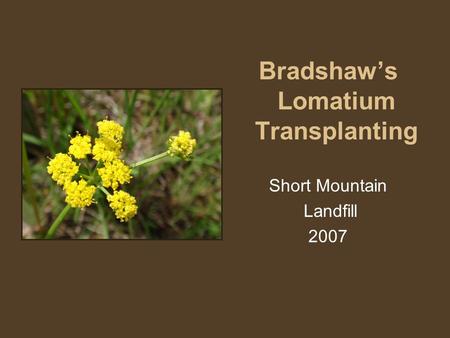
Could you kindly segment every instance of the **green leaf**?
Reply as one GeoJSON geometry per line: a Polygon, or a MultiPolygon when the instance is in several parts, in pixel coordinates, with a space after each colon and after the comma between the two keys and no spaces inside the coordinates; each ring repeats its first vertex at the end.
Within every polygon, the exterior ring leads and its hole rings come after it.
{"type": "Polygon", "coordinates": [[[23,221],[26,223],[30,225],[34,225],[38,224],[36,217],[36,215],[32,206],[23,196],[22,199],[22,209],[23,221]]]}
{"type": "Polygon", "coordinates": [[[32,144],[39,146],[46,146],[46,145],[43,140],[42,140],[38,138],[33,135],[27,133],[23,133],[22,136],[23,136],[23,140],[27,143],[32,144]]]}

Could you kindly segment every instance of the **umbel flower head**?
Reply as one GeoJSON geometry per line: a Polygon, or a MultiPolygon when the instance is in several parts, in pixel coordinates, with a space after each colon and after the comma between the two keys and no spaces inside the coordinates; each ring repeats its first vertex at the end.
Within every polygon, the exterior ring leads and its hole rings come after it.
{"type": "Polygon", "coordinates": [[[109,162],[119,158],[121,152],[123,135],[123,127],[119,124],[113,121],[108,120],[104,120],[97,123],[98,131],[100,137],[95,139],[95,144],[92,151],[94,156],[94,159],[98,161],[109,162]]]}
{"type": "Polygon", "coordinates": [[[129,183],[132,177],[130,168],[120,159],[116,159],[110,162],[105,162],[104,167],[98,169],[98,172],[101,178],[103,186],[107,188],[110,187],[114,190],[118,189],[119,184],[129,183]]]}
{"type": "Polygon", "coordinates": [[[72,178],[79,171],[79,167],[72,159],[69,155],[61,153],[57,153],[55,158],[51,159],[48,165],[47,170],[50,175],[55,182],[59,185],[63,185],[67,182],[70,182],[72,178]]]}
{"type": "Polygon", "coordinates": [[[93,195],[96,189],[94,185],[88,185],[84,179],[80,179],[78,182],[76,181],[69,182],[65,184],[64,189],[66,193],[66,197],[65,202],[74,208],[83,208],[89,206],[93,203],[93,195]]]}
{"type": "Polygon", "coordinates": [[[192,138],[190,132],[180,130],[177,136],[171,136],[168,141],[168,154],[173,157],[173,156],[177,156],[185,160],[189,159],[196,145],[196,139],[192,138]]]}
{"type": "Polygon", "coordinates": [[[115,159],[119,158],[121,150],[121,145],[109,139],[101,138],[95,138],[95,144],[93,148],[92,152],[94,156],[93,158],[97,161],[110,162],[115,159]]]}
{"type": "MultiPolygon", "coordinates": [[[[66,194],[65,200],[68,206],[75,208],[83,208],[95,203],[94,196],[97,188],[106,194],[107,200],[117,219],[124,223],[136,215],[138,208],[135,197],[120,189],[123,184],[130,183],[132,178],[131,169],[120,157],[124,130],[122,126],[114,121],[109,120],[97,121],[98,135],[93,146],[91,142],[91,136],[78,134],[71,138],[68,154],[60,153],[56,154],[54,158],[50,160],[47,169],[52,178],[57,184],[62,186],[66,194]],[[90,156],[98,162],[93,171],[88,161],[84,161],[81,167],[75,160],[88,160],[90,156]],[[112,189],[112,193],[106,189],[112,189]]],[[[186,160],[190,158],[197,142],[188,131],[179,131],[178,135],[168,138],[168,151],[135,163],[133,167],[149,163],[166,156],[176,156],[186,160]]]]}
{"type": "Polygon", "coordinates": [[[78,135],[70,139],[69,154],[73,155],[76,159],[84,159],[89,154],[91,154],[91,136],[87,135],[82,136],[78,134],[78,135]]]}
{"type": "Polygon", "coordinates": [[[124,131],[123,127],[119,124],[114,121],[108,120],[104,120],[97,123],[98,131],[99,134],[101,138],[112,140],[114,142],[121,145],[122,140],[124,131]]]}
{"type": "MultiPolygon", "coordinates": [[[[120,185],[131,182],[131,169],[119,157],[121,152],[123,135],[124,130],[122,126],[114,121],[106,120],[97,122],[99,137],[95,139],[95,143],[92,147],[90,135],[77,135],[71,138],[68,154],[59,153],[54,158],[50,160],[48,167],[48,172],[57,183],[62,186],[66,194],[66,203],[73,208],[83,208],[95,203],[93,197],[97,188],[96,184],[102,184],[97,187],[105,188],[112,188],[115,193],[120,185]],[[89,171],[89,168],[82,168],[88,170],[85,172],[80,171],[80,166],[74,160],[86,159],[88,155],[92,155],[93,159],[97,161],[96,171],[98,175],[89,171]],[[102,182],[97,182],[99,176],[102,182]],[[80,177],[86,177],[90,179],[86,180],[80,177]]],[[[120,211],[115,210],[117,215],[121,215],[120,220],[128,220],[136,214],[137,209],[136,200],[132,203],[132,196],[126,193],[128,206],[120,211]],[[134,207],[130,207],[133,203],[134,207]]],[[[117,202],[112,205],[118,206],[117,202]]],[[[115,196],[124,196],[122,194],[115,196]]],[[[119,201],[125,201],[123,198],[119,201]]]]}
{"type": "Polygon", "coordinates": [[[106,196],[109,202],[110,206],[114,211],[116,216],[121,222],[127,221],[136,215],[137,211],[136,199],[132,196],[126,192],[121,190],[122,191],[115,191],[114,194],[106,196]]]}

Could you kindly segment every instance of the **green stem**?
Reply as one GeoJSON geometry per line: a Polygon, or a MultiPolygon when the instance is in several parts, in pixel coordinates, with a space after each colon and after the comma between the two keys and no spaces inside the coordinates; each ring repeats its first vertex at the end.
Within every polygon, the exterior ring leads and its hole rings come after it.
{"type": "Polygon", "coordinates": [[[134,237],[134,231],[133,220],[129,220],[128,223],[128,227],[129,235],[130,239],[133,239],[134,237]]]}
{"type": "Polygon", "coordinates": [[[110,194],[104,187],[99,185],[98,187],[101,191],[105,193],[105,195],[109,196],[110,194]]]}
{"type": "Polygon", "coordinates": [[[109,233],[108,224],[105,218],[104,210],[103,209],[100,205],[101,204],[97,204],[100,221],[102,225],[103,231],[103,239],[109,239],[109,233]]]}
{"type": "Polygon", "coordinates": [[[81,160],[81,162],[84,166],[88,172],[90,177],[92,174],[91,170],[88,163],[86,159],[82,159],[84,160],[81,160]]]}
{"type": "Polygon", "coordinates": [[[169,155],[168,152],[168,151],[162,153],[146,159],[140,161],[130,166],[133,168],[135,168],[139,166],[147,164],[152,162],[163,158],[169,155]]]}
{"type": "Polygon", "coordinates": [[[45,239],[49,239],[53,238],[54,235],[60,224],[63,220],[64,218],[67,214],[71,207],[67,204],[64,209],[63,209],[50,227],[45,237],[45,239]]]}
{"type": "MultiPolygon", "coordinates": [[[[96,180],[96,176],[97,170],[99,164],[98,161],[93,171],[91,173],[90,171],[90,176],[87,176],[88,180],[88,183],[92,183],[96,180]]],[[[85,174],[84,176],[86,176],[85,174]]]]}
{"type": "Polygon", "coordinates": [[[95,173],[99,165],[99,162],[97,162],[95,167],[93,171],[93,173],[95,173]]]}

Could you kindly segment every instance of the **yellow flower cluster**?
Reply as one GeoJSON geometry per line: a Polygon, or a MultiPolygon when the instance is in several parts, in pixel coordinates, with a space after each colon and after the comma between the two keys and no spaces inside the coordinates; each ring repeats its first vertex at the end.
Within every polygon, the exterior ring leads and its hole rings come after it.
{"type": "Polygon", "coordinates": [[[196,140],[191,136],[190,132],[180,130],[177,136],[171,136],[168,141],[168,154],[173,157],[173,156],[177,156],[185,160],[189,159],[196,145],[196,140]]]}
{"type": "Polygon", "coordinates": [[[93,156],[94,154],[94,159],[98,161],[109,162],[119,157],[121,149],[117,145],[117,144],[107,139],[97,138],[95,140],[95,144],[92,150],[93,156]]]}
{"type": "Polygon", "coordinates": [[[69,155],[61,153],[57,153],[55,158],[51,159],[47,167],[47,171],[51,176],[54,181],[59,185],[64,185],[68,182],[70,182],[72,178],[78,171],[79,167],[72,159],[69,155]]]}
{"type": "Polygon", "coordinates": [[[136,215],[138,208],[136,204],[136,198],[124,191],[115,191],[114,194],[106,196],[109,202],[110,206],[114,211],[116,216],[121,222],[127,221],[136,215]]]}
{"type": "Polygon", "coordinates": [[[70,139],[70,141],[69,154],[73,155],[76,159],[84,159],[89,154],[91,154],[91,137],[88,135],[78,135],[70,139]]]}
{"type": "Polygon", "coordinates": [[[132,177],[130,168],[123,161],[119,159],[122,147],[122,142],[124,130],[122,126],[114,121],[105,120],[97,123],[99,138],[95,139],[95,144],[92,151],[95,160],[103,162],[103,167],[98,169],[98,173],[102,181],[102,185],[107,188],[112,188],[115,193],[107,196],[110,206],[114,211],[117,218],[122,222],[127,221],[133,217],[137,212],[136,198],[121,190],[117,190],[120,184],[129,183],[132,177]]]}
{"type": "Polygon", "coordinates": [[[104,167],[97,169],[102,181],[103,186],[107,188],[110,187],[114,190],[118,189],[119,184],[129,183],[132,177],[130,168],[123,161],[119,159],[112,160],[114,161],[104,163],[104,167]]]}
{"type": "Polygon", "coordinates": [[[78,182],[76,181],[72,181],[73,176],[78,173],[79,167],[68,154],[58,153],[49,163],[47,169],[48,173],[52,175],[52,179],[55,180],[58,184],[63,186],[63,188],[66,193],[66,202],[72,207],[82,208],[90,205],[93,201],[92,197],[96,189],[93,185],[88,185],[86,181],[82,179],[78,182]]]}
{"type": "Polygon", "coordinates": [[[82,208],[91,205],[93,202],[93,194],[95,193],[96,187],[92,185],[88,185],[84,179],[80,179],[78,182],[76,181],[69,182],[65,184],[64,189],[66,193],[66,197],[65,201],[73,208],[82,208]]]}
{"type": "Polygon", "coordinates": [[[104,120],[97,123],[98,131],[100,137],[95,139],[95,144],[92,150],[93,156],[94,154],[94,159],[98,161],[109,162],[113,161],[115,159],[119,158],[122,146],[123,131],[123,127],[119,124],[113,121],[108,120],[104,120]]]}
{"type": "MultiPolygon", "coordinates": [[[[123,160],[119,159],[122,148],[122,142],[124,130],[122,126],[114,121],[105,120],[97,123],[99,137],[95,139],[95,143],[92,147],[90,135],[78,135],[70,139],[68,154],[58,153],[49,163],[47,169],[53,180],[62,185],[66,195],[65,203],[74,208],[81,208],[91,205],[94,201],[93,196],[97,187],[88,183],[98,181],[97,175],[91,173],[79,175],[89,177],[89,182],[81,178],[73,179],[79,170],[79,166],[73,159],[85,159],[90,153],[97,162],[97,172],[101,179],[100,189],[107,195],[107,199],[117,218],[122,222],[127,221],[136,215],[138,208],[135,197],[122,190],[118,190],[119,185],[129,183],[132,178],[131,169],[123,160]],[[114,191],[112,195],[104,188],[110,188],[114,191]]],[[[169,138],[167,152],[137,163],[136,165],[141,165],[157,158],[161,158],[167,155],[179,157],[183,159],[189,159],[196,146],[196,141],[188,131],[179,131],[178,135],[169,138]]]]}
{"type": "Polygon", "coordinates": [[[114,121],[108,120],[104,120],[102,121],[97,122],[98,132],[100,136],[100,137],[109,139],[119,144],[121,144],[124,130],[122,126],[114,121]]]}

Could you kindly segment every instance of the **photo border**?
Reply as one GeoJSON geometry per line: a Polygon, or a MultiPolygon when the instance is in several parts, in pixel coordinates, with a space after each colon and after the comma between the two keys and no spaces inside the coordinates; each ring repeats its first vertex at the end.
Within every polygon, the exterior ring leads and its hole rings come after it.
{"type": "Polygon", "coordinates": [[[223,131],[224,112],[223,109],[224,91],[222,87],[204,87],[200,88],[196,87],[164,87],[166,88],[154,87],[149,88],[143,87],[129,87],[125,88],[117,87],[99,87],[95,88],[81,87],[59,87],[55,88],[45,87],[20,87],[19,91],[20,107],[20,133],[19,137],[21,174],[20,177],[21,180],[20,185],[21,189],[20,200],[21,209],[20,214],[21,227],[20,225],[20,241],[32,242],[39,241],[81,241],[85,242],[96,241],[102,241],[106,242],[113,241],[134,241],[171,242],[186,241],[190,242],[195,241],[201,242],[220,241],[224,241],[223,201],[223,131]],[[56,89],[67,90],[163,90],[167,89],[176,90],[216,90],[220,91],[221,125],[221,155],[220,162],[221,171],[220,180],[221,184],[220,191],[221,197],[220,234],[220,238],[190,239],[183,239],[179,238],[167,239],[137,238],[107,238],[109,239],[95,238],[90,239],[88,238],[67,239],[57,238],[52,239],[40,238],[23,238],[23,156],[22,152],[23,132],[23,101],[22,99],[24,90],[58,90],[56,89]]]}

